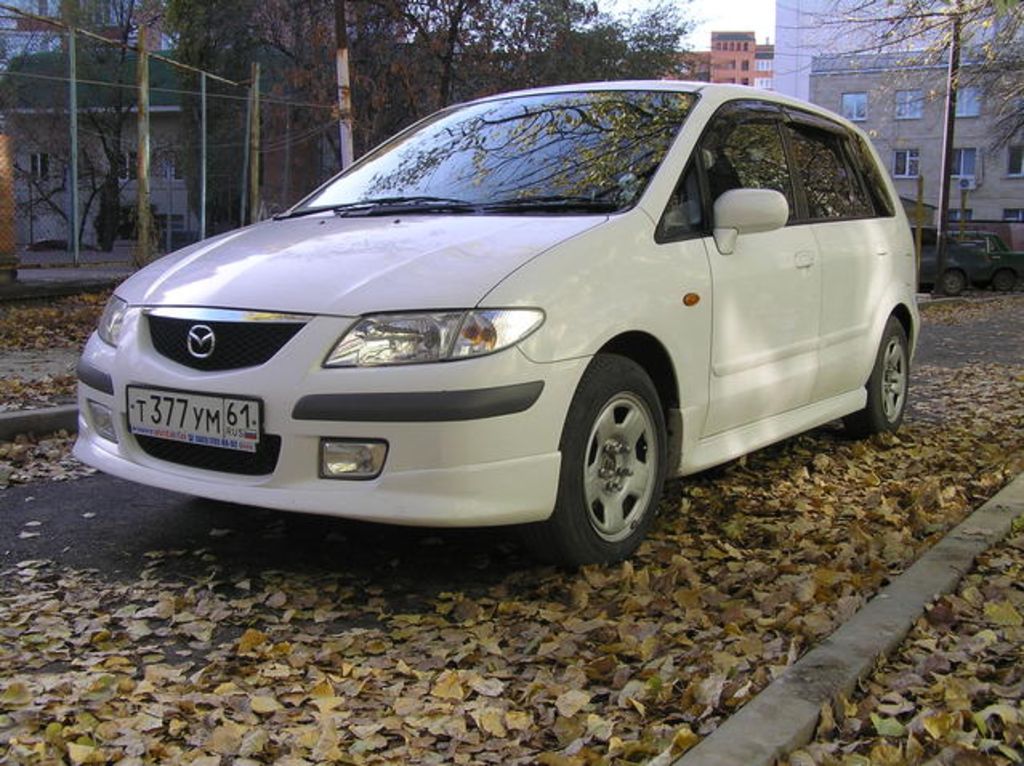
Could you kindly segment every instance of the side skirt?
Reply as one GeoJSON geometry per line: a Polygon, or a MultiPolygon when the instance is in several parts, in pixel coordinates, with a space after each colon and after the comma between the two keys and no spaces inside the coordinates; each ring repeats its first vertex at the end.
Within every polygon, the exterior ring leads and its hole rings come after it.
{"type": "Polygon", "coordinates": [[[802,407],[699,441],[697,445],[682,457],[677,475],[689,475],[726,462],[768,445],[808,430],[862,409],[866,405],[867,393],[864,387],[832,398],[802,407]]]}

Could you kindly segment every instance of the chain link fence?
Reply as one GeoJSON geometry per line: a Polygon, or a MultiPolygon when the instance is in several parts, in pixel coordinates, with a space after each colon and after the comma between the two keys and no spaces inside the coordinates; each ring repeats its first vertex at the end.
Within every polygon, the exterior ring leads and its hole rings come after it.
{"type": "Polygon", "coordinates": [[[338,170],[336,105],[309,103],[289,90],[284,70],[278,71],[271,57],[260,65],[259,88],[252,88],[252,77],[241,82],[176,63],[173,51],[149,51],[146,67],[140,67],[140,48],[10,10],[0,11],[0,131],[10,146],[14,194],[14,235],[17,255],[23,265],[78,264],[132,260],[141,263],[207,237],[261,219],[285,209],[338,170]],[[140,212],[148,208],[150,221],[140,227],[140,212]],[[148,156],[140,163],[140,147],[149,144],[148,156]]]}

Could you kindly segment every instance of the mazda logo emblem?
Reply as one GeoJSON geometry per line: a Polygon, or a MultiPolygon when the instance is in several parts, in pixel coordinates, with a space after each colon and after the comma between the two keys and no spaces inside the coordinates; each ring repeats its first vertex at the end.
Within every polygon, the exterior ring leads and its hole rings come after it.
{"type": "Polygon", "coordinates": [[[205,359],[211,356],[215,347],[215,335],[213,329],[206,325],[198,324],[191,327],[188,332],[187,339],[187,346],[189,354],[197,359],[205,359]]]}

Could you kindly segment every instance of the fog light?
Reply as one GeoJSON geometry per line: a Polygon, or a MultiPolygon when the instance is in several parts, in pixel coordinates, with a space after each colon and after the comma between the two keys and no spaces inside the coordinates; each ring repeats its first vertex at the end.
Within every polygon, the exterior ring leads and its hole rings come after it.
{"type": "Polygon", "coordinates": [[[107,406],[92,400],[87,400],[89,416],[89,419],[95,432],[104,439],[116,443],[118,440],[114,426],[114,420],[112,410],[107,406]]]}
{"type": "Polygon", "coordinates": [[[321,439],[321,478],[352,479],[372,479],[380,474],[386,457],[388,446],[385,441],[368,441],[321,439]]]}

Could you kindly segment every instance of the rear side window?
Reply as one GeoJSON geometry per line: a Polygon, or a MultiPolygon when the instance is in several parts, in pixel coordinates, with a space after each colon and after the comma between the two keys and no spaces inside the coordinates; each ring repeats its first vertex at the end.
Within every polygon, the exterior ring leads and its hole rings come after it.
{"type": "Polygon", "coordinates": [[[809,220],[845,219],[868,217],[874,215],[874,207],[865,188],[847,160],[843,149],[844,139],[840,134],[800,124],[790,124],[787,128],[789,132],[794,163],[798,169],[806,200],[809,220]]]}
{"type": "Polygon", "coordinates": [[[849,141],[850,155],[863,181],[873,207],[875,216],[884,217],[891,217],[895,215],[895,207],[886,186],[882,173],[863,139],[857,135],[852,135],[849,141]]]}
{"type": "Polygon", "coordinates": [[[791,177],[781,136],[779,121],[755,117],[749,120],[737,119],[736,115],[718,117],[703,139],[700,153],[708,181],[710,196],[712,201],[726,191],[739,188],[768,189],[779,191],[786,197],[791,213],[794,209],[791,177]]]}

